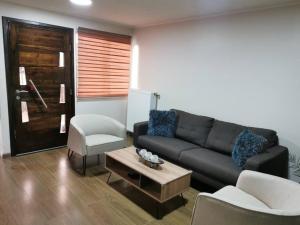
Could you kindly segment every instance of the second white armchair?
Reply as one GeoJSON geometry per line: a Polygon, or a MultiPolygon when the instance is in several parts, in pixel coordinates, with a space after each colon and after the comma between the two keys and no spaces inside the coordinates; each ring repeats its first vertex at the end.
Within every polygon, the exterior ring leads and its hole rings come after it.
{"type": "Polygon", "coordinates": [[[127,146],[126,135],[126,130],[124,125],[114,119],[106,116],[94,114],[88,114],[84,115],[78,115],[73,117],[70,122],[68,141],[67,145],[69,150],[68,153],[68,157],[71,158],[74,151],[75,152],[83,157],[83,175],[85,175],[86,169],[86,160],[87,156],[95,155],[99,155],[105,152],[123,148],[127,146]]]}
{"type": "Polygon", "coordinates": [[[191,225],[300,225],[300,184],[289,180],[274,176],[257,172],[244,170],[240,175],[236,186],[226,186],[213,194],[201,193],[197,197],[193,213],[192,221],[191,225]]]}

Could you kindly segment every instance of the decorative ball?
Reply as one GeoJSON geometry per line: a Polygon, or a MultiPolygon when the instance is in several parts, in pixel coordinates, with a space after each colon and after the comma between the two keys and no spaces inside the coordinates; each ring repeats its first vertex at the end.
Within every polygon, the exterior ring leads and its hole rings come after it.
{"type": "Polygon", "coordinates": [[[143,158],[144,158],[146,153],[147,153],[146,149],[141,149],[139,152],[140,156],[143,158]]]}
{"type": "Polygon", "coordinates": [[[145,155],[145,159],[148,160],[150,160],[152,155],[152,153],[151,152],[147,152],[145,155]]]}
{"type": "Polygon", "coordinates": [[[159,159],[157,155],[153,155],[150,157],[150,161],[154,163],[158,163],[159,159]]]}

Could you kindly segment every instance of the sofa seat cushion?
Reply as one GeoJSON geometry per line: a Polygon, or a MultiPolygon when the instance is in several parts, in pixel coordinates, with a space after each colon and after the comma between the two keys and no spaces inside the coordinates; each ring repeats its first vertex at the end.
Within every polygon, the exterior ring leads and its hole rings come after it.
{"type": "Polygon", "coordinates": [[[253,208],[262,209],[270,209],[265,203],[259,200],[253,196],[247,193],[236,187],[232,186],[226,186],[213,194],[213,196],[219,199],[241,207],[255,209],[253,208]]]}
{"type": "Polygon", "coordinates": [[[234,164],[233,160],[230,156],[202,148],[192,149],[187,151],[183,151],[180,156],[179,161],[182,165],[193,170],[194,171],[204,175],[208,176],[217,180],[221,181],[222,183],[235,185],[240,173],[242,170],[234,164]]]}
{"type": "Polygon", "coordinates": [[[181,152],[195,148],[199,147],[198,146],[188,142],[179,139],[157,136],[142,135],[144,136],[139,136],[138,141],[139,146],[159,155],[164,158],[166,159],[170,159],[174,161],[177,161],[181,152]]]}
{"type": "Polygon", "coordinates": [[[175,110],[175,111],[177,115],[177,122],[176,137],[190,142],[199,145],[203,147],[204,146],[210,130],[213,124],[214,119],[209,117],[201,116],[188,113],[183,111],[177,110],[175,110]]]}
{"type": "Polygon", "coordinates": [[[92,135],[86,136],[86,143],[87,151],[88,155],[93,155],[97,154],[102,153],[105,151],[107,151],[124,148],[125,146],[125,140],[122,138],[110,135],[102,134],[94,134],[96,135],[92,135]]]}

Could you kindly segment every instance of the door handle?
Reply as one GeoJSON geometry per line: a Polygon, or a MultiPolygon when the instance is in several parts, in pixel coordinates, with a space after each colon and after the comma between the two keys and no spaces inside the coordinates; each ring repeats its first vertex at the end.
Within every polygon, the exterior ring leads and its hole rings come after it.
{"type": "Polygon", "coordinates": [[[28,91],[24,90],[16,90],[16,94],[24,93],[28,93],[28,91]]]}
{"type": "Polygon", "coordinates": [[[31,84],[34,90],[38,96],[42,103],[46,109],[48,108],[47,105],[41,95],[34,83],[30,78],[29,81],[31,84]]]}

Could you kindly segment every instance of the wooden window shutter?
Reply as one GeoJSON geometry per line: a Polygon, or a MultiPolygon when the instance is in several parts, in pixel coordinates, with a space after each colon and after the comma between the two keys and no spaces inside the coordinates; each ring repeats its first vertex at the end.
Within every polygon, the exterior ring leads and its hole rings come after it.
{"type": "Polygon", "coordinates": [[[80,98],[107,97],[120,96],[128,96],[128,91],[130,75],[131,42],[131,37],[129,36],[110,33],[82,28],[78,28],[78,81],[77,96],[80,98]]]}

